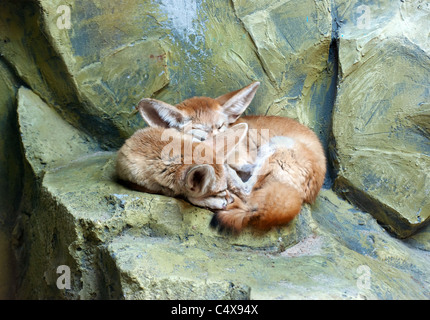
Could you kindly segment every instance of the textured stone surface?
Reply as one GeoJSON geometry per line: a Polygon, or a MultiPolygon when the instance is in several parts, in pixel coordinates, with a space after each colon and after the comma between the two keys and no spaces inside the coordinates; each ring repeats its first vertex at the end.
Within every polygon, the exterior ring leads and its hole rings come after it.
{"type": "Polygon", "coordinates": [[[97,148],[96,144],[61,118],[58,113],[41,100],[42,99],[30,90],[23,87],[19,89],[17,96],[18,102],[19,125],[26,158],[30,164],[36,176],[41,176],[43,172],[50,168],[56,168],[69,163],[97,148]]]}
{"type": "Polygon", "coordinates": [[[429,7],[425,1],[307,1],[177,0],[127,1],[120,4],[106,1],[54,0],[24,1],[5,0],[0,3],[0,109],[1,151],[0,170],[7,178],[0,183],[1,203],[0,221],[15,221],[14,210],[21,209],[15,228],[6,232],[13,235],[14,251],[19,260],[17,298],[113,299],[199,298],[254,299],[326,298],[331,299],[426,299],[430,298],[429,215],[429,88],[429,7]],[[221,235],[209,228],[211,212],[194,207],[182,200],[131,191],[116,182],[113,175],[115,151],[130,134],[144,125],[133,108],[142,97],[153,97],[173,104],[195,95],[217,96],[244,86],[255,80],[263,83],[247,113],[291,116],[315,130],[327,151],[329,169],[326,186],[313,206],[304,206],[300,215],[289,225],[266,234],[255,234],[248,230],[239,237],[221,235]],[[59,289],[57,267],[63,265],[71,268],[71,289],[59,289]],[[329,189],[335,177],[334,191],[329,189]],[[335,192],[350,202],[338,198],[335,192]]]}
{"type": "Polygon", "coordinates": [[[16,100],[15,98],[19,81],[9,69],[4,61],[0,58],[0,177],[0,254],[2,257],[0,264],[0,299],[9,299],[13,297],[13,288],[15,284],[15,270],[10,238],[11,230],[13,227],[16,214],[19,207],[22,187],[22,174],[23,170],[20,146],[20,142],[16,120],[16,100]]]}
{"type": "Polygon", "coordinates": [[[416,2],[399,3],[395,5],[384,3],[380,9],[373,6],[362,6],[364,14],[354,15],[358,3],[349,5],[342,13],[345,24],[340,27],[339,62],[342,71],[333,114],[333,132],[336,142],[336,158],[339,170],[336,187],[345,197],[365,210],[370,212],[391,230],[402,237],[407,237],[430,221],[430,146],[429,142],[430,126],[430,95],[429,91],[430,53],[427,40],[413,30],[429,35],[430,9],[427,4],[416,2]],[[423,20],[427,16],[427,25],[423,20]],[[412,20],[411,15],[417,18],[412,20]]]}
{"type": "MultiPolygon", "coordinates": [[[[347,299],[375,298],[384,299],[425,298],[428,294],[429,276],[428,272],[429,258],[390,236],[368,214],[358,211],[338,198],[330,191],[325,191],[312,209],[312,216],[305,209],[292,226],[257,237],[248,232],[238,238],[219,235],[209,227],[210,213],[175,199],[129,191],[111,180],[112,168],[112,154],[97,154],[67,167],[46,174],[43,183],[43,211],[38,212],[37,223],[43,223],[47,239],[34,238],[33,250],[47,252],[46,261],[33,261],[32,266],[44,266],[48,287],[60,297],[65,292],[54,289],[55,267],[60,264],[69,264],[76,279],[66,297],[145,299],[197,299],[234,298],[269,299],[312,298],[347,299]],[[361,287],[358,279],[362,274],[361,267],[370,274],[371,287],[361,287]],[[293,226],[301,237],[291,242],[293,226]],[[50,239],[55,234],[58,240],[50,239]]],[[[31,276],[26,283],[45,288],[47,284],[34,282],[38,278],[31,276]]],[[[46,296],[48,292],[40,291],[40,297],[46,296]]]]}
{"type": "MultiPolygon", "coordinates": [[[[429,294],[430,277],[429,273],[430,257],[391,236],[367,213],[361,212],[337,197],[331,190],[324,190],[313,207],[305,206],[300,214],[290,225],[260,235],[248,230],[239,236],[221,235],[209,227],[211,213],[193,206],[182,200],[132,191],[117,183],[114,176],[114,152],[90,152],[60,167],[44,167],[39,196],[39,204],[27,221],[27,244],[31,249],[20,297],[85,299],[98,298],[125,299],[291,299],[295,298],[322,299],[404,299],[408,298],[425,299],[429,294]],[[71,289],[61,291],[55,286],[58,276],[56,269],[61,264],[71,268],[71,289]]],[[[32,131],[23,131],[23,141],[37,140],[45,129],[35,126],[32,131]]],[[[37,143],[26,143],[35,154],[38,148],[49,150],[53,140],[45,139],[37,143]]],[[[86,139],[72,139],[73,150],[88,147],[86,139]]],[[[57,119],[56,127],[66,134],[70,125],[57,119]]],[[[27,157],[33,169],[40,165],[38,157],[27,157]]],[[[25,111],[27,99],[20,99],[19,111],[25,111]]],[[[19,93],[33,96],[27,89],[19,93]]]]}
{"type": "MultiPolygon", "coordinates": [[[[51,84],[54,91],[64,92],[63,86],[68,88],[69,94],[62,99],[74,106],[74,116],[88,115],[109,120],[104,124],[96,124],[105,132],[110,129],[110,141],[117,144],[141,125],[135,115],[134,107],[141,98],[151,96],[174,104],[194,95],[206,95],[217,96],[257,80],[262,82],[259,95],[251,106],[249,112],[289,115],[319,129],[328,127],[329,120],[315,105],[315,101],[323,105],[331,98],[327,95],[333,75],[327,71],[328,50],[331,38],[331,19],[329,1],[304,1],[298,6],[289,1],[273,3],[267,1],[244,5],[241,1],[210,1],[192,0],[179,2],[170,0],[150,1],[128,1],[119,7],[115,4],[104,1],[69,1],[67,5],[71,8],[70,30],[57,27],[62,14],[56,10],[64,2],[57,1],[39,1],[44,13],[38,18],[44,28],[44,34],[48,41],[62,63],[53,66],[67,77],[51,84]]],[[[91,125],[95,120],[76,119],[84,126],[91,125]]],[[[327,139],[327,134],[321,130],[320,135],[327,139]]],[[[59,108],[67,104],[59,103],[59,108]]]]}

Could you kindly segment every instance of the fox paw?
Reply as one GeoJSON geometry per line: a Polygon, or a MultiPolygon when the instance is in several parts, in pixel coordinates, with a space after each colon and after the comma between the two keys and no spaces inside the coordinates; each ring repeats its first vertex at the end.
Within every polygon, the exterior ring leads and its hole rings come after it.
{"type": "Polygon", "coordinates": [[[192,204],[212,210],[225,210],[229,204],[231,204],[234,200],[233,198],[228,191],[224,191],[214,196],[202,198],[190,198],[188,199],[192,204]]]}

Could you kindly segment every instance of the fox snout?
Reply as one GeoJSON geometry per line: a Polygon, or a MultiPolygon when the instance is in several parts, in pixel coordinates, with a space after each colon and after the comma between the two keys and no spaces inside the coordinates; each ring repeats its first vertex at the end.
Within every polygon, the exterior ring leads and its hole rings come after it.
{"type": "Polygon", "coordinates": [[[188,197],[188,200],[193,204],[198,206],[207,208],[213,210],[226,210],[228,206],[232,204],[234,201],[234,199],[231,193],[226,190],[224,191],[219,193],[211,196],[206,196],[197,198],[193,197],[188,197]]]}

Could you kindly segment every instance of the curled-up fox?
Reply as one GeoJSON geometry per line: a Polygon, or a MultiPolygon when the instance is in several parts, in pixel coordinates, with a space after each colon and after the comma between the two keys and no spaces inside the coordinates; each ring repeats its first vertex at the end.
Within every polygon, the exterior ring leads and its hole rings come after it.
{"type": "Polygon", "coordinates": [[[245,138],[247,130],[247,124],[239,124],[204,141],[194,141],[192,136],[172,128],[150,127],[138,130],[127,140],[117,153],[116,167],[117,177],[132,188],[144,192],[160,194],[173,197],[181,197],[198,206],[214,209],[225,209],[232,199],[227,187],[227,175],[224,164],[230,156],[236,146],[245,138]],[[235,138],[228,143],[223,143],[227,136],[235,138]]]}
{"type": "Polygon", "coordinates": [[[248,128],[246,136],[234,150],[235,156],[239,158],[235,163],[225,165],[224,169],[227,173],[228,190],[232,195],[234,202],[229,201],[225,209],[216,210],[211,225],[221,229],[239,232],[248,225],[265,230],[275,226],[286,224],[299,214],[303,203],[313,203],[323,184],[326,171],[326,160],[323,148],[316,134],[305,126],[290,118],[274,116],[246,116],[239,118],[252,101],[259,86],[259,82],[255,82],[243,88],[213,99],[208,97],[196,97],[188,99],[174,106],[154,99],[142,99],[136,107],[149,126],[183,130],[192,137],[193,141],[203,141],[219,134],[238,124],[247,124],[248,128]]]}

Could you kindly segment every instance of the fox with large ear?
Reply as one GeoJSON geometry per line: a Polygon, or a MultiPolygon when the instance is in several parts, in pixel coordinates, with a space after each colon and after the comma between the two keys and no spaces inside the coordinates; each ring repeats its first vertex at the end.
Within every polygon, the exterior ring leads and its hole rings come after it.
{"type": "Polygon", "coordinates": [[[175,128],[181,130],[185,129],[185,133],[192,134],[196,140],[200,141],[204,140],[209,136],[222,132],[237,120],[250,104],[260,84],[259,82],[254,82],[244,88],[221,96],[215,99],[207,97],[196,97],[188,99],[174,106],[155,99],[142,99],[136,107],[147,124],[152,127],[175,128]]]}
{"type": "Polygon", "coordinates": [[[190,135],[184,134],[173,128],[150,127],[139,130],[128,139],[120,149],[117,154],[116,170],[118,178],[123,181],[131,187],[141,191],[175,197],[182,197],[196,205],[213,209],[225,209],[227,205],[232,199],[227,189],[227,177],[224,164],[237,146],[246,136],[247,124],[239,124],[203,142],[195,142],[190,135]]]}
{"type": "Polygon", "coordinates": [[[230,166],[236,170],[230,170],[229,178],[234,182],[229,188],[235,192],[238,201],[228,205],[226,210],[218,212],[213,223],[224,229],[239,231],[248,225],[264,229],[287,223],[299,213],[302,202],[312,203],[323,185],[326,169],[326,160],[323,148],[318,138],[312,130],[290,118],[274,116],[248,116],[240,117],[253,100],[260,83],[254,82],[244,88],[230,92],[216,98],[196,97],[188,99],[174,106],[154,99],[142,99],[136,107],[149,126],[182,129],[187,133],[192,135],[195,141],[202,141],[239,123],[246,123],[249,127],[247,138],[243,140],[237,149],[240,157],[236,164],[230,166]],[[239,177],[252,177],[250,182],[243,183],[239,177]],[[271,150],[269,154],[262,154],[266,150],[271,150]],[[256,175],[265,178],[257,180],[256,175]],[[236,177],[235,172],[241,174],[236,177]]]}

